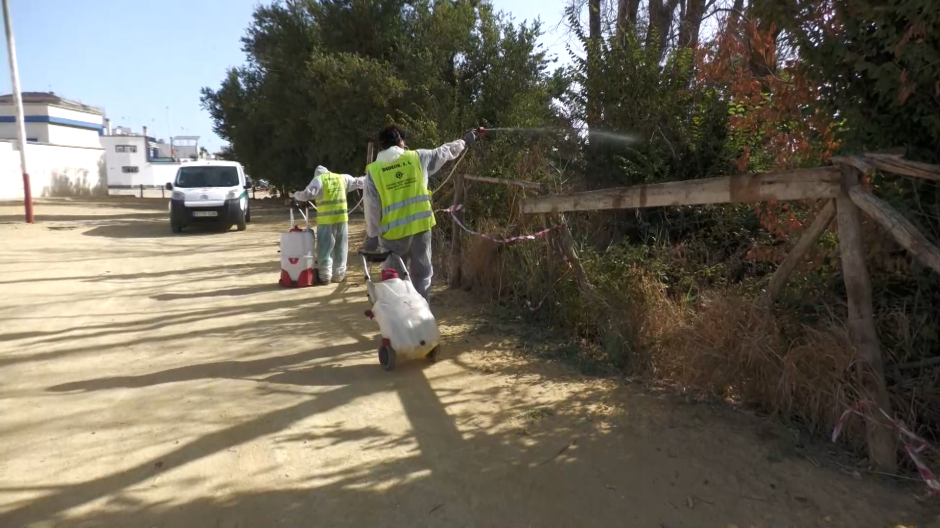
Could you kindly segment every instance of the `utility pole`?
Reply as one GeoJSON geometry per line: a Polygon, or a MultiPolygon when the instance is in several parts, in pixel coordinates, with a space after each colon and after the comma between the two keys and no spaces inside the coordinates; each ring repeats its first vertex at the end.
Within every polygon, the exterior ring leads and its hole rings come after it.
{"type": "Polygon", "coordinates": [[[26,223],[34,223],[33,207],[30,180],[27,168],[26,145],[27,141],[24,118],[24,112],[20,87],[13,32],[9,6],[9,0],[2,0],[2,6],[9,60],[11,79],[13,104],[16,110],[17,137],[19,145],[23,187],[26,223]]]}

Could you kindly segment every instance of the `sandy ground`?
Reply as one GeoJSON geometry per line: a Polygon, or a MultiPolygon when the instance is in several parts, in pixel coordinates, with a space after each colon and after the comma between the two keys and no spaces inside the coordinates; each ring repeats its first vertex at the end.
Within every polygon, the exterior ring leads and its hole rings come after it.
{"type": "MultiPolygon", "coordinates": [[[[562,365],[519,358],[519,334],[474,324],[487,317],[463,292],[437,292],[434,302],[447,343],[440,363],[402,363],[394,373],[382,372],[375,357],[377,326],[362,315],[367,305],[359,265],[353,261],[346,284],[299,290],[278,289],[278,233],[286,228],[286,210],[256,210],[248,232],[170,234],[164,201],[143,201],[125,197],[100,202],[62,201],[39,203],[37,225],[22,225],[20,205],[0,205],[0,373],[0,527],[105,526],[150,527],[370,526],[513,527],[606,526],[886,526],[930,518],[912,496],[924,489],[851,476],[793,453],[780,429],[737,411],[678,402],[675,398],[608,381],[581,378],[562,365]]],[[[354,243],[361,236],[362,220],[352,225],[354,243]]]]}

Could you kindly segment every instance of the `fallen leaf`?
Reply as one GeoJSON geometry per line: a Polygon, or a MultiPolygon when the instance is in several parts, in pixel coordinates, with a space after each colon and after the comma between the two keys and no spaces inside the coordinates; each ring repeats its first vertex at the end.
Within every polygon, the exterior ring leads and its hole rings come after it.
{"type": "Polygon", "coordinates": [[[687,497],[687,504],[690,509],[694,508],[695,503],[694,502],[693,498],[690,496],[691,497],[687,497]]]}

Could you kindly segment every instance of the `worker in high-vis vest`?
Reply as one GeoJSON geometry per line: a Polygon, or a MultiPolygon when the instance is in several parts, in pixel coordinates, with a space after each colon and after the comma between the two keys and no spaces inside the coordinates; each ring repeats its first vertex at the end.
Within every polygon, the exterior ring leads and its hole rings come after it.
{"type": "Polygon", "coordinates": [[[315,168],[314,178],[304,190],[295,192],[293,196],[296,201],[303,202],[314,200],[317,208],[317,259],[320,280],[324,283],[344,281],[346,274],[348,247],[348,226],[347,193],[363,188],[365,177],[354,177],[344,174],[332,173],[322,166],[315,168]]]}
{"type": "MultiPolygon", "coordinates": [[[[407,150],[404,143],[405,133],[394,124],[379,132],[378,141],[381,149],[375,161],[368,166],[364,198],[368,240],[365,246],[365,251],[386,250],[398,255],[406,264],[415,290],[428,301],[433,271],[432,263],[431,230],[435,223],[428,181],[445,163],[458,157],[463,150],[474,143],[476,136],[471,130],[465,137],[431,150],[407,150]]],[[[390,255],[382,267],[398,269],[399,260],[390,255]]]]}

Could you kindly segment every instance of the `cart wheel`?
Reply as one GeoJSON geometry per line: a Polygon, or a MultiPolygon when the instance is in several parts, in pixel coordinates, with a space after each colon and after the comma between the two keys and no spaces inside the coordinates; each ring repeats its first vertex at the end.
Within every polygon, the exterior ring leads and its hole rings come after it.
{"type": "Polygon", "coordinates": [[[439,357],[440,344],[431,350],[426,357],[427,360],[432,363],[436,363],[439,357]]]}
{"type": "Polygon", "coordinates": [[[395,367],[396,359],[397,355],[394,349],[389,345],[382,344],[378,350],[379,361],[383,369],[387,371],[392,371],[395,367]]]}

